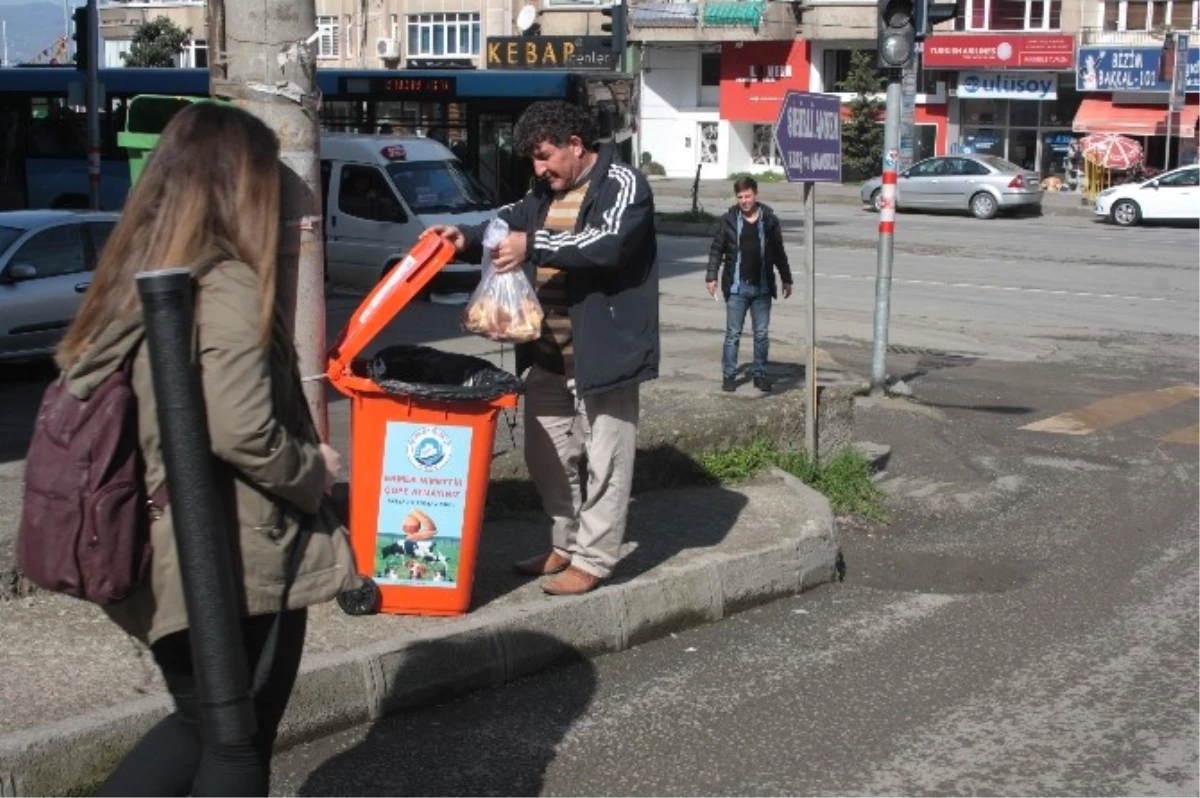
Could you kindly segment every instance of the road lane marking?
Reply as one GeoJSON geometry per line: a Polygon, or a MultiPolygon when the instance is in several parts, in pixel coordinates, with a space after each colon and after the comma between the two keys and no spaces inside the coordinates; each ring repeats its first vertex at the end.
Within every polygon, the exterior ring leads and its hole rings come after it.
{"type": "Polygon", "coordinates": [[[1129,393],[1097,401],[1084,407],[1023,426],[1021,430],[1068,435],[1085,435],[1160,411],[1192,399],[1200,398],[1200,386],[1190,385],[1178,385],[1154,391],[1129,393]]]}
{"type": "MultiPolygon", "coordinates": [[[[1017,286],[1006,286],[990,284],[979,284],[964,282],[952,282],[933,280],[893,278],[893,283],[987,290],[993,290],[1063,296],[1155,302],[1167,302],[1174,303],[1180,301],[1169,297],[1155,297],[1106,293],[1074,291],[1017,286]]],[[[818,272],[816,276],[821,278],[867,281],[875,281],[875,275],[859,275],[824,273],[818,272]]]]}
{"type": "Polygon", "coordinates": [[[1200,424],[1195,424],[1189,427],[1182,428],[1160,438],[1160,442],[1190,445],[1200,445],[1200,424]]]}

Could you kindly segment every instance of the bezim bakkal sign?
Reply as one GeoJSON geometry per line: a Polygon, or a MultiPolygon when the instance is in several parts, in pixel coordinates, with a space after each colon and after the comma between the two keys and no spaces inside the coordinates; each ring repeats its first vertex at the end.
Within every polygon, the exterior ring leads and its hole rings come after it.
{"type": "Polygon", "coordinates": [[[486,49],[487,67],[495,69],[583,69],[612,70],[617,67],[618,55],[608,44],[608,37],[598,36],[541,36],[535,37],[516,36],[512,37],[489,37],[486,49]]]}

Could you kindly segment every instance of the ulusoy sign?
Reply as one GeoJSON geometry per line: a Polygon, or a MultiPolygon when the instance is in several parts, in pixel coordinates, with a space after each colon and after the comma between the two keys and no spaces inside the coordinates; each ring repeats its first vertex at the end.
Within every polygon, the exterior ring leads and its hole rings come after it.
{"type": "MultiPolygon", "coordinates": [[[[1104,45],[1080,47],[1078,55],[1078,65],[1076,71],[1076,86],[1078,91],[1123,92],[1138,91],[1168,93],[1171,89],[1171,75],[1162,73],[1161,64],[1163,49],[1161,45],[1155,46],[1116,47],[1104,45]]],[[[1187,49],[1185,91],[1192,94],[1200,91],[1200,48],[1187,49]]]]}
{"type": "Polygon", "coordinates": [[[834,95],[789,91],[784,98],[775,129],[775,139],[782,158],[786,176],[789,182],[841,182],[841,99],[834,95]]]}
{"type": "Polygon", "coordinates": [[[515,37],[489,37],[486,46],[487,68],[527,69],[586,69],[611,70],[617,67],[619,54],[608,45],[609,37],[597,36],[546,36],[530,37],[519,36],[515,37]]]}
{"type": "Polygon", "coordinates": [[[964,71],[959,73],[957,95],[961,99],[999,99],[1054,100],[1057,96],[1057,74],[1052,72],[982,71],[964,71]]]}

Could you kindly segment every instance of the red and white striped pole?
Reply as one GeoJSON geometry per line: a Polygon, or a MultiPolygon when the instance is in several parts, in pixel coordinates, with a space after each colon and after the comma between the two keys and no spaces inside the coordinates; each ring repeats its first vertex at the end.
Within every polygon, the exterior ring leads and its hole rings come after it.
{"type": "Polygon", "coordinates": [[[900,121],[903,97],[900,69],[891,69],[888,75],[884,132],[884,149],[880,208],[873,351],[870,386],[871,393],[878,395],[886,390],[886,358],[890,304],[890,293],[895,225],[895,204],[899,155],[900,121]]]}

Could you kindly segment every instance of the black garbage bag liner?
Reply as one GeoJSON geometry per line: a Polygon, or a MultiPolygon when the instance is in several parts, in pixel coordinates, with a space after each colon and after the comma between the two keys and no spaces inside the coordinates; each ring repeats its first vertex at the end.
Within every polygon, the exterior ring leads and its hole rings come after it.
{"type": "Polygon", "coordinates": [[[508,394],[519,394],[523,392],[523,382],[517,377],[480,358],[437,350],[430,347],[413,345],[396,345],[381,350],[366,365],[367,375],[381,388],[389,393],[438,400],[486,401],[508,394]]]}

